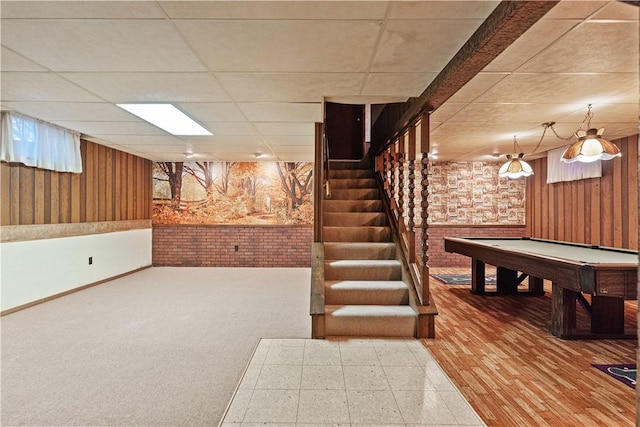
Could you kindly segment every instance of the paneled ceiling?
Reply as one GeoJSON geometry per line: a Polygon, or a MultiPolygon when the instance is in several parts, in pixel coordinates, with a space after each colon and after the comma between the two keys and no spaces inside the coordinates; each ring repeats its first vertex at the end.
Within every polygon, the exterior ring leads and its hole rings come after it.
{"type": "MultiPolygon", "coordinates": [[[[1,107],[81,132],[88,140],[157,161],[181,161],[191,149],[202,160],[253,161],[255,152],[265,154],[260,160],[313,161],[314,122],[322,121],[322,100],[363,104],[385,104],[419,96],[499,3],[494,1],[12,1],[1,1],[1,107]],[[171,102],[215,134],[207,137],[175,137],[118,108],[115,103],[171,102]]],[[[613,139],[638,133],[639,79],[639,7],[617,1],[563,1],[432,114],[431,127],[432,152],[441,160],[486,160],[512,151],[514,134],[525,153],[531,151],[539,141],[543,122],[554,121],[559,136],[569,136],[581,124],[589,104],[593,104],[593,125],[606,128],[605,136],[613,139]]],[[[567,144],[549,131],[536,154],[567,144]]]]}

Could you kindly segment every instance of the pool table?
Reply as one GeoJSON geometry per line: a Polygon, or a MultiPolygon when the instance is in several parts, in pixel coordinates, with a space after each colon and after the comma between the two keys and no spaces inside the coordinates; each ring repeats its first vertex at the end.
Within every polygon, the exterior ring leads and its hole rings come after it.
{"type": "Polygon", "coordinates": [[[638,252],[629,250],[532,238],[469,238],[445,237],[445,251],[472,257],[472,293],[485,296],[485,264],[496,266],[497,284],[495,293],[503,295],[543,294],[543,280],[550,280],[552,284],[552,307],[550,331],[554,335],[564,339],[587,338],[636,338],[635,334],[625,336],[624,319],[624,300],[637,299],[638,275],[638,252]],[[591,317],[591,333],[579,333],[576,329],[576,300],[582,305],[591,317]],[[519,290],[519,286],[528,276],[530,285],[525,291],[519,290]]]}

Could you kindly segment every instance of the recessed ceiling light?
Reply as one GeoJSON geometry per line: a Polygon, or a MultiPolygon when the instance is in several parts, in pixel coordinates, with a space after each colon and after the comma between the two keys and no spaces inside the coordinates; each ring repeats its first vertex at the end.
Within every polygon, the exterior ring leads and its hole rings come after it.
{"type": "Polygon", "coordinates": [[[185,135],[196,136],[212,135],[213,134],[197,123],[181,111],[171,104],[160,104],[149,103],[145,104],[115,104],[118,106],[152,124],[174,135],[187,136],[185,135]]]}

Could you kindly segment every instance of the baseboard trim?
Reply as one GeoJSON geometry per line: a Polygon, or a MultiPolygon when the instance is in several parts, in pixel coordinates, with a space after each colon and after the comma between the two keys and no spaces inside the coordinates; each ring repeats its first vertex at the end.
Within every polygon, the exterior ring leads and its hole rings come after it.
{"type": "Polygon", "coordinates": [[[72,289],[59,293],[21,305],[1,311],[0,313],[0,317],[14,313],[40,304],[59,298],[99,285],[113,280],[127,276],[152,267],[152,265],[148,265],[130,271],[98,281],[72,289]]]}

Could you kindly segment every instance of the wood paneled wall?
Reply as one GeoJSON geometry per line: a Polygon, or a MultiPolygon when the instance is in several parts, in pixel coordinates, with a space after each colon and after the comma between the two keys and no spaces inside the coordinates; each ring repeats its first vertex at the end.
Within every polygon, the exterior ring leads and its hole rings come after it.
{"type": "Polygon", "coordinates": [[[526,201],[526,234],[533,237],[638,250],[638,135],[614,141],[622,150],[622,157],[602,162],[602,177],[560,183],[546,184],[547,166],[547,158],[538,159],[530,162],[535,174],[527,178],[526,201]]]}
{"type": "Polygon", "coordinates": [[[25,166],[17,163],[0,163],[0,225],[15,225],[81,223],[147,219],[151,219],[152,185],[152,162],[136,156],[97,144],[82,140],[81,147],[83,170],[82,174],[62,173],[25,166]]]}

